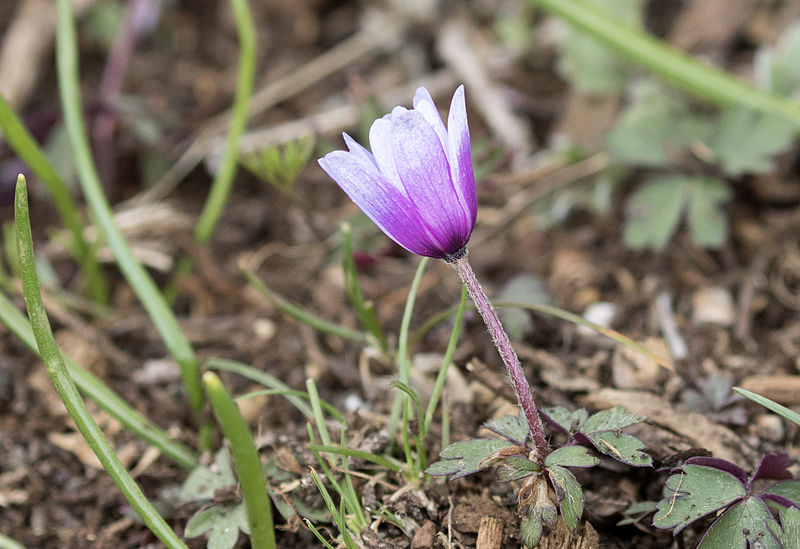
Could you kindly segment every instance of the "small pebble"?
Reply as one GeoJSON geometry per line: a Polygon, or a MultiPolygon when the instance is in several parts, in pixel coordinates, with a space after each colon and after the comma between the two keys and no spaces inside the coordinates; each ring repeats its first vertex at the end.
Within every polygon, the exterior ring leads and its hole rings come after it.
{"type": "Polygon", "coordinates": [[[706,287],[695,292],[692,297],[693,319],[697,324],[715,324],[723,326],[728,326],[732,325],[735,319],[735,308],[734,301],[729,291],[722,287],[706,287]]]}
{"type": "Polygon", "coordinates": [[[755,417],[756,430],[759,437],[770,442],[779,443],[784,439],[785,433],[783,422],[779,416],[772,414],[761,414],[755,417]]]}
{"type": "MultiPolygon", "coordinates": [[[[616,314],[617,308],[614,303],[601,301],[590,304],[585,310],[583,316],[587,320],[606,328],[610,327],[612,320],[616,314]]],[[[590,328],[585,326],[579,326],[578,331],[584,335],[594,335],[597,333],[590,328]]]]}
{"type": "Polygon", "coordinates": [[[426,521],[416,532],[413,537],[410,545],[411,549],[427,549],[434,547],[434,543],[436,534],[436,527],[434,523],[430,521],[426,521]]]}

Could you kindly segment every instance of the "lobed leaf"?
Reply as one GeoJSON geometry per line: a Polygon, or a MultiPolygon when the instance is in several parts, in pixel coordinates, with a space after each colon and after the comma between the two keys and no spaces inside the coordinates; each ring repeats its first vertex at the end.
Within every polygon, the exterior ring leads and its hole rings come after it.
{"type": "Polygon", "coordinates": [[[774,484],[761,492],[761,495],[776,495],[787,499],[799,507],[800,507],[800,480],[786,480],[774,484]]]}
{"type": "Polygon", "coordinates": [[[737,176],[746,173],[766,173],[773,169],[773,157],[788,150],[793,143],[796,129],[793,123],[777,115],[757,112],[742,106],[734,106],[723,109],[715,131],[707,144],[714,154],[714,159],[728,175],[737,176]]]}
{"type": "Polygon", "coordinates": [[[580,485],[572,473],[566,468],[556,465],[551,465],[547,470],[558,499],[562,517],[571,531],[576,528],[583,511],[583,493],[580,485]]]}
{"type": "Polygon", "coordinates": [[[573,433],[581,424],[585,422],[588,417],[588,412],[582,408],[572,411],[564,407],[559,406],[545,409],[544,417],[548,423],[561,430],[566,434],[573,433]]]}
{"type": "Polygon", "coordinates": [[[207,549],[233,549],[238,539],[240,530],[244,532],[249,533],[245,504],[241,502],[237,504],[225,504],[215,505],[197,513],[188,521],[184,535],[189,538],[197,537],[209,531],[212,532],[207,542],[207,549]]]}
{"type": "Polygon", "coordinates": [[[549,467],[553,465],[557,465],[569,467],[593,467],[599,463],[600,459],[590,453],[589,449],[583,446],[565,446],[555,450],[546,456],[545,461],[545,466],[549,467]]]}
{"type": "Polygon", "coordinates": [[[472,439],[451,444],[440,453],[441,460],[429,466],[425,472],[433,476],[441,476],[450,475],[449,480],[454,480],[482,470],[492,465],[492,463],[484,463],[486,459],[499,450],[505,447],[512,446],[512,442],[502,439],[472,439]]]}
{"type": "Polygon", "coordinates": [[[779,531],[780,527],[764,503],[757,498],[746,498],[723,513],[706,532],[698,545],[697,549],[748,549],[752,547],[757,547],[761,549],[784,549],[772,533],[779,531]]]}
{"type": "Polygon", "coordinates": [[[778,539],[783,543],[783,549],[800,549],[800,509],[792,507],[785,509],[780,512],[781,527],[781,531],[778,535],[778,539]]]}
{"type": "Polygon", "coordinates": [[[497,468],[497,474],[499,482],[509,482],[525,478],[533,474],[540,472],[541,468],[534,462],[526,458],[517,456],[510,456],[503,461],[497,468]]]}
{"type": "Polygon", "coordinates": [[[521,410],[518,416],[510,415],[503,416],[499,418],[490,420],[484,423],[484,427],[492,432],[509,440],[520,446],[524,445],[529,435],[529,425],[524,414],[521,410]]]}
{"type": "Polygon", "coordinates": [[[639,415],[630,413],[620,406],[598,412],[592,415],[579,426],[580,433],[588,434],[592,432],[616,430],[644,421],[644,417],[639,415]]]}
{"type": "Polygon", "coordinates": [[[656,528],[673,529],[673,534],[677,534],[687,526],[701,518],[726,507],[746,496],[745,487],[736,477],[727,472],[714,468],[698,465],[684,464],[680,472],[669,477],[664,488],[664,498],[658,502],[656,513],[652,523],[656,528]]]}

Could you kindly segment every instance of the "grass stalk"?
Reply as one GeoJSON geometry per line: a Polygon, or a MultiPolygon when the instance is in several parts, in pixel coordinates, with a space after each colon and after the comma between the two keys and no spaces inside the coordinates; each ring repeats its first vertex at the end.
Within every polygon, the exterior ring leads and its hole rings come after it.
{"type": "Polygon", "coordinates": [[[108,304],[108,285],[96,256],[95,251],[85,238],[83,232],[83,225],[76,205],[65,183],[6,100],[0,94],[0,131],[5,137],[11,148],[33,172],[42,183],[50,195],[65,226],[72,235],[74,256],[80,265],[84,276],[86,288],[94,301],[102,305],[108,304]]]}
{"type": "Polygon", "coordinates": [[[212,372],[205,372],[203,379],[208,397],[221,430],[230,443],[230,450],[233,462],[240,484],[250,527],[250,541],[253,549],[274,549],[276,545],[272,517],[272,508],[261,463],[250,431],[236,404],[216,374],[212,372]]]}
{"type": "Polygon", "coordinates": [[[230,0],[235,18],[240,51],[236,89],[225,150],[220,161],[220,165],[212,183],[210,192],[195,229],[195,240],[202,245],[208,242],[222,214],[232,187],[238,164],[238,153],[239,141],[246,128],[250,100],[253,88],[256,62],[255,50],[256,46],[255,29],[247,0],[230,0]]]}
{"type": "MultiPolygon", "coordinates": [[[[428,258],[422,258],[419,264],[412,282],[406,302],[400,328],[396,359],[398,366],[400,381],[405,384],[409,383],[411,364],[408,355],[409,328],[416,298],[421,280],[428,262],[428,258]]],[[[398,391],[395,395],[388,426],[390,443],[394,442],[394,437],[405,397],[398,391]]]]}
{"type": "Polygon", "coordinates": [[[42,300],[34,257],[25,177],[20,175],[17,181],[15,197],[15,223],[24,295],[33,332],[40,354],[59,396],[76,425],[96,456],[122,492],[132,507],[155,536],[170,549],[185,549],[186,547],[158,513],[126,470],[90,413],[81,397],[56,344],[42,300]]]}
{"type": "Polygon", "coordinates": [[[595,3],[584,0],[530,0],[550,13],[564,19],[578,30],[587,34],[631,61],[645,68],[674,85],[694,95],[720,105],[739,104],[765,113],[769,113],[790,120],[800,127],[800,104],[774,94],[756,89],[727,72],[710,65],[704,64],[647,33],[622,23],[611,16],[595,3]]]}
{"type": "MultiPolygon", "coordinates": [[[[199,370],[199,365],[192,348],[179,326],[177,320],[150,276],[134,257],[130,248],[114,221],[112,212],[104,195],[96,167],[93,161],[83,119],[80,98],[75,24],[72,13],[70,0],[57,0],[57,39],[56,58],[59,88],[66,127],[74,155],[80,183],[91,213],[110,249],[122,273],[147,311],[170,353],[178,363],[191,406],[199,423],[201,423],[204,395],[199,370]]],[[[205,447],[209,446],[208,431],[201,431],[201,444],[205,447]]]]}

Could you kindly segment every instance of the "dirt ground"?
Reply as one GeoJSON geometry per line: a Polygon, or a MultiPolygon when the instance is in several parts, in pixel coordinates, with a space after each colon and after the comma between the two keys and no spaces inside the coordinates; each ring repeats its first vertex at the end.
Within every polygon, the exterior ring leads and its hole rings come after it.
{"type": "MultiPolygon", "coordinates": [[[[674,464],[681,455],[707,451],[751,469],[764,452],[786,451],[798,459],[798,429],[748,402],[731,399],[730,385],[743,386],[792,407],[800,407],[800,246],[800,185],[796,147],[780,158],[774,174],[730,180],[735,195],[726,208],[731,230],[724,247],[711,251],[697,247],[682,229],[661,252],[626,249],[622,237],[625,199],[641,180],[635,170],[613,189],[611,209],[601,215],[576,208],[563,221],[545,227],[530,212],[549,193],[589,185],[605,165],[602,143],[624,100],[618,95],[598,101],[577,94],[556,72],[551,19],[515,0],[382,2],[264,0],[251,3],[258,31],[258,109],[248,125],[269,146],[317,129],[319,152],[341,147],[340,130],[362,137],[358,128],[396,104],[409,102],[416,85],[426,85],[443,109],[457,83],[465,81],[473,140],[504,150],[490,172],[479,177],[479,220],[470,245],[470,260],[489,295],[496,296],[521,274],[538,279],[556,306],[581,314],[594,302],[613,304],[612,328],[663,355],[675,356],[677,341],[665,339],[665,326],[673,323],[687,351],[669,371],[603,337],[554,318],[531,316],[532,330],[515,342],[539,404],[598,409],[621,405],[650,419],[634,429],[659,467],[674,464]],[[534,22],[533,49],[519,56],[496,43],[492,24],[497,13],[518,13],[534,22]],[[576,165],[544,163],[535,154],[554,142],[563,133],[593,152],[576,165]]],[[[272,290],[324,318],[356,328],[358,322],[345,296],[338,253],[340,221],[354,222],[362,288],[390,337],[396,338],[408,289],[419,262],[359,219],[355,208],[312,160],[298,178],[293,193],[285,194],[241,169],[220,227],[207,248],[193,244],[192,225],[203,206],[219,145],[213,118],[229,106],[236,83],[237,38],[229,3],[217,0],[165,2],[154,29],[142,31],[120,87],[124,97],[111,140],[99,142],[97,152],[108,195],[118,212],[129,212],[124,232],[159,284],[167,285],[179,257],[194,257],[195,272],[180,279],[175,308],[198,356],[232,358],[268,372],[298,390],[313,377],[325,399],[344,411],[356,396],[359,404],[348,411],[352,447],[385,448],[392,366],[365,357],[363,346],[319,333],[286,317],[246,284],[239,267],[247,263],[272,290]],[[172,182],[162,175],[193,143],[206,143],[172,182]]],[[[31,548],[158,547],[73,429],[41,363],[6,329],[0,326],[0,531],[31,548]]],[[[55,279],[46,301],[61,349],[106,381],[120,395],[179,440],[194,446],[196,430],[178,375],[148,317],[110,260],[105,267],[113,286],[111,309],[99,315],[77,294],[77,269],[51,234],[57,216],[42,187],[31,180],[36,251],[50,259],[55,279]]],[[[438,482],[404,489],[401,477],[361,486],[365,500],[380,502],[417,525],[413,537],[384,522],[364,538],[369,547],[442,547],[448,538],[457,547],[520,547],[513,489],[488,472],[451,483],[438,482]],[[502,532],[492,546],[484,537],[490,527],[502,532]]],[[[646,26],[675,45],[748,78],[756,46],[773,43],[800,10],[794,2],[689,0],[648,3],[646,26]]],[[[548,547],[660,548],[693,546],[699,531],[689,527],[678,540],[649,524],[615,527],[631,502],[659,499],[665,473],[603,466],[578,474],[587,495],[583,526],[572,542],[551,538],[548,547]]],[[[449,387],[451,441],[474,436],[485,420],[514,410],[501,363],[477,315],[468,312],[449,387]]],[[[39,140],[50,140],[61,125],[47,13],[33,0],[0,2],[2,48],[27,9],[36,15],[39,49],[19,37],[17,63],[27,63],[35,85],[0,78],[2,88],[39,140]]],[[[124,461],[179,534],[196,508],[177,503],[176,494],[187,473],[150,450],[102,412],[96,416],[124,461]]],[[[245,409],[266,459],[293,452],[311,505],[321,505],[306,468],[312,463],[304,417],[281,398],[271,397],[245,409]]],[[[94,0],[84,0],[79,26],[84,100],[90,123],[108,109],[100,85],[109,49],[94,0]]],[[[411,329],[459,301],[459,280],[446,265],[432,262],[422,280],[411,329]]],[[[452,325],[444,322],[410,350],[420,373],[414,384],[423,393],[433,385],[429,353],[444,353],[452,325]]],[[[0,143],[0,218],[10,221],[12,183],[21,163],[0,143]]],[[[279,547],[319,547],[306,527],[277,519],[279,547]]],[[[236,394],[257,388],[237,376],[224,376],[236,394]]],[[[436,420],[428,453],[437,456],[440,422],[436,420]]],[[[18,74],[6,58],[0,57],[0,76],[18,74]]],[[[23,307],[18,286],[3,290],[23,307]]],[[[189,547],[206,546],[199,537],[189,547]]]]}

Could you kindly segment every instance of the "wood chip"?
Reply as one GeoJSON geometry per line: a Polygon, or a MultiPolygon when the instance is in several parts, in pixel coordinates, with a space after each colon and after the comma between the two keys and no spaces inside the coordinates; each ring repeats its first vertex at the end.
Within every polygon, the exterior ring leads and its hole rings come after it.
{"type": "Polygon", "coordinates": [[[476,542],[476,549],[500,549],[503,541],[504,523],[502,519],[491,516],[484,516],[481,519],[476,542]]]}

